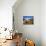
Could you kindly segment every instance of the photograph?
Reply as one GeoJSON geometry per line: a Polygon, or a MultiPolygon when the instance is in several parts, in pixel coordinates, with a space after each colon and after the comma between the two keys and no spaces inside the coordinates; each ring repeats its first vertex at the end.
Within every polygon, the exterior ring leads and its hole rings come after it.
{"type": "Polygon", "coordinates": [[[34,24],[34,17],[32,16],[23,16],[23,24],[34,24]]]}

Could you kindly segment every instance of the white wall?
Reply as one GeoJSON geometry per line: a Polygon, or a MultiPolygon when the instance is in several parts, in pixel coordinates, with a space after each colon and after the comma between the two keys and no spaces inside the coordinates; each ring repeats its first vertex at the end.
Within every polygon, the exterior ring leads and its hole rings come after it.
{"type": "Polygon", "coordinates": [[[41,27],[40,23],[41,19],[40,20],[41,16],[41,0],[25,0],[27,1],[23,0],[23,2],[19,5],[18,5],[16,9],[16,4],[12,7],[14,7],[13,11],[14,9],[14,15],[15,19],[14,17],[15,21],[15,29],[19,31],[17,32],[22,32],[25,38],[28,37],[26,38],[31,39],[35,41],[36,45],[37,46],[42,46],[40,45],[41,43],[41,27]],[[23,25],[23,16],[34,16],[34,24],[32,25],[23,25]]]}
{"type": "Polygon", "coordinates": [[[6,27],[10,29],[12,28],[12,8],[13,4],[17,1],[15,0],[0,0],[0,27],[6,27]]]}
{"type": "Polygon", "coordinates": [[[41,34],[42,42],[42,46],[46,46],[46,0],[42,0],[41,3],[41,34]]]}

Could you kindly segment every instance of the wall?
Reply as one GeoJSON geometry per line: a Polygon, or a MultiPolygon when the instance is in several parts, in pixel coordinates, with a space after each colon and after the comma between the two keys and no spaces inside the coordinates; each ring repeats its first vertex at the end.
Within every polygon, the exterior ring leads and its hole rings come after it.
{"type": "Polygon", "coordinates": [[[17,1],[15,0],[0,0],[0,27],[6,27],[10,29],[12,29],[12,8],[13,4],[17,1]]]}
{"type": "Polygon", "coordinates": [[[42,46],[46,46],[46,0],[42,0],[41,3],[41,34],[42,46]]]}
{"type": "Polygon", "coordinates": [[[40,25],[41,18],[40,20],[41,16],[41,0],[23,0],[23,2],[18,5],[17,4],[17,8],[16,6],[17,2],[13,7],[13,10],[15,22],[14,21],[15,25],[15,30],[18,30],[18,32],[22,32],[23,33],[23,37],[26,38],[34,40],[36,44],[36,46],[41,46],[41,23],[40,25]],[[23,22],[23,16],[34,16],[34,24],[32,25],[24,25],[23,22]]]}

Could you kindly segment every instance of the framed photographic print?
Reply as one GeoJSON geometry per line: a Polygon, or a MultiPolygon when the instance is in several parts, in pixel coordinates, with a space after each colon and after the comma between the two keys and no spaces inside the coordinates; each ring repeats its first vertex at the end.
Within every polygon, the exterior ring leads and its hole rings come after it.
{"type": "Polygon", "coordinates": [[[23,24],[27,25],[32,24],[34,24],[34,16],[23,16],[23,24]]]}

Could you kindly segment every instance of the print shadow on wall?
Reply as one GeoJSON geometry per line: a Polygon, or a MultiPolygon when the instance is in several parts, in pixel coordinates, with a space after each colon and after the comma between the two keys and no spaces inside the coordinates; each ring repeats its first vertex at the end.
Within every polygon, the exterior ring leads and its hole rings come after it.
{"type": "Polygon", "coordinates": [[[34,24],[34,16],[23,16],[23,24],[26,25],[30,25],[34,24]]]}

